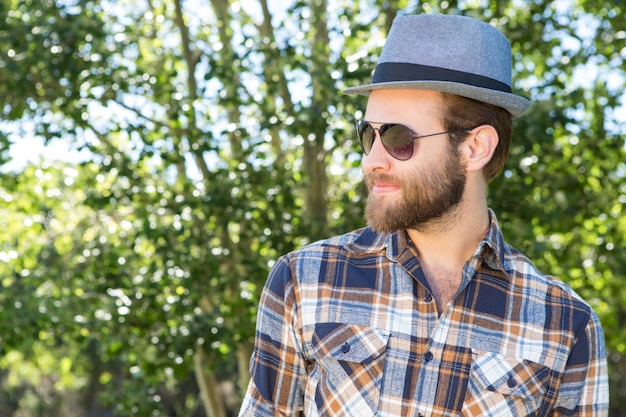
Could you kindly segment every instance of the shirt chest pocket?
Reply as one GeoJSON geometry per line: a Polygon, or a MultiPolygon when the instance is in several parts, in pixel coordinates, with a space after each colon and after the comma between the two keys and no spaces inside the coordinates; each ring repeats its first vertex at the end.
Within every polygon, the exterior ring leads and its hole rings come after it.
{"type": "Polygon", "coordinates": [[[473,362],[462,414],[464,416],[498,417],[502,416],[511,417],[534,416],[542,408],[544,396],[548,389],[553,372],[547,366],[527,360],[503,356],[501,353],[473,350],[473,362]]]}
{"type": "Polygon", "coordinates": [[[376,414],[379,401],[385,353],[390,332],[375,328],[339,323],[318,323],[312,338],[312,346],[315,359],[307,389],[311,390],[307,396],[312,403],[307,406],[316,408],[317,415],[350,416],[372,416],[376,414]]]}

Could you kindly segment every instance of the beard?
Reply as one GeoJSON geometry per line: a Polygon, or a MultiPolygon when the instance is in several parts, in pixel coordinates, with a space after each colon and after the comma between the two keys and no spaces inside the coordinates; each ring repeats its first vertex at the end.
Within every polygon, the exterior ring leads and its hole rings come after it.
{"type": "Polygon", "coordinates": [[[388,233],[398,230],[413,229],[425,232],[430,231],[441,230],[454,224],[455,218],[453,209],[458,205],[462,198],[465,190],[466,178],[465,170],[458,153],[454,150],[449,152],[443,167],[430,169],[426,173],[424,169],[414,168],[405,175],[401,176],[396,176],[385,174],[368,174],[365,179],[369,194],[365,212],[365,217],[369,227],[378,232],[388,233]],[[375,181],[380,181],[384,183],[397,184],[400,188],[400,196],[377,195],[371,192],[375,181]]]}

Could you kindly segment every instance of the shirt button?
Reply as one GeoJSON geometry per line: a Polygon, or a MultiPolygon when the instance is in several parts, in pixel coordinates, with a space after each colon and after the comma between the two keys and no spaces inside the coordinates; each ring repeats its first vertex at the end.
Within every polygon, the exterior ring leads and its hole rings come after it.
{"type": "Polygon", "coordinates": [[[350,350],[350,345],[348,343],[344,343],[341,348],[341,352],[344,353],[344,354],[349,352],[350,350]]]}
{"type": "Polygon", "coordinates": [[[434,356],[430,351],[426,353],[424,357],[425,362],[429,362],[433,360],[434,356]]]}
{"type": "Polygon", "coordinates": [[[432,296],[430,292],[427,292],[425,296],[424,295],[424,300],[426,303],[430,303],[432,300],[432,296]]]}
{"type": "Polygon", "coordinates": [[[512,376],[508,379],[507,384],[510,388],[514,388],[517,384],[517,382],[512,376]]]}

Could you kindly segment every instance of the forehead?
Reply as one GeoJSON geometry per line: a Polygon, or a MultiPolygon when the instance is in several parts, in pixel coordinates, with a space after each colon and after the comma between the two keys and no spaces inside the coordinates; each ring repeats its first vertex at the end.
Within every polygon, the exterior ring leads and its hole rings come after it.
{"type": "Polygon", "coordinates": [[[443,103],[442,93],[435,91],[410,89],[381,89],[379,90],[374,90],[369,94],[365,115],[365,120],[372,120],[386,122],[406,122],[410,121],[423,122],[429,119],[441,120],[443,103]]]}

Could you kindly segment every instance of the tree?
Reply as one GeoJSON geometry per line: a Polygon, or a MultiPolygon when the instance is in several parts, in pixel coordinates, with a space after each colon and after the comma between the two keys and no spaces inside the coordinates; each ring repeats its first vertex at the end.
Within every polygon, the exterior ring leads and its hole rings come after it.
{"type": "MultiPolygon", "coordinates": [[[[342,96],[340,89],[369,80],[384,36],[396,13],[442,12],[466,14],[490,21],[510,37],[516,57],[515,88],[535,100],[529,115],[516,121],[513,148],[504,175],[490,186],[490,202],[500,215],[505,235],[547,271],[565,279],[594,305],[604,324],[611,356],[614,410],[623,408],[625,395],[624,331],[619,324],[626,313],[619,288],[626,266],[618,252],[625,246],[626,221],[622,210],[624,189],[624,119],[617,117],[623,85],[624,5],[613,2],[492,2],[481,6],[465,1],[411,3],[407,1],[328,2],[311,0],[241,2],[224,0],[41,1],[11,0],[0,5],[0,96],[6,97],[1,117],[49,140],[68,140],[93,156],[79,165],[48,164],[5,175],[0,192],[4,235],[0,239],[1,305],[3,344],[0,379],[9,388],[0,405],[22,410],[41,380],[48,381],[47,399],[35,406],[61,415],[72,400],[93,415],[232,415],[247,381],[247,362],[251,351],[256,305],[270,265],[277,256],[313,240],[361,226],[364,191],[358,180],[360,155],[351,129],[365,102],[362,97],[342,96]],[[40,372],[20,376],[19,371],[46,361],[40,372]]],[[[0,123],[0,159],[16,136],[0,123]]]]}

